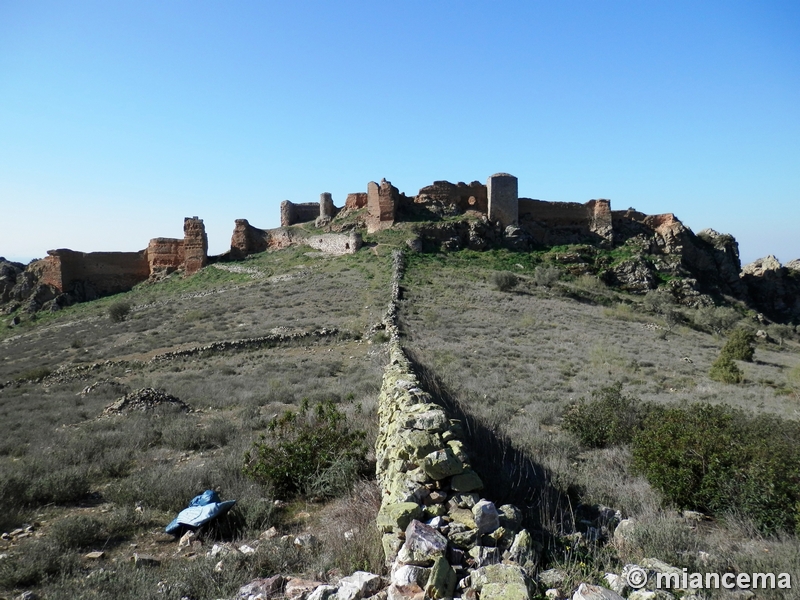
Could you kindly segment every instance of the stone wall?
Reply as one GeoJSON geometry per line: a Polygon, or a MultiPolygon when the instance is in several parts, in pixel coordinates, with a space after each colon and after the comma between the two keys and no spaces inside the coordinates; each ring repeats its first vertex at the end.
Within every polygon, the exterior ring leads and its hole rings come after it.
{"type": "Polygon", "coordinates": [[[592,200],[586,203],[548,202],[521,197],[519,201],[519,225],[534,238],[535,242],[540,245],[555,245],[585,243],[612,243],[614,238],[613,220],[609,200],[592,200]]]}
{"type": "Polygon", "coordinates": [[[203,220],[197,217],[187,218],[184,221],[184,268],[187,275],[193,274],[208,264],[208,241],[204,226],[203,220]]]}
{"type": "Polygon", "coordinates": [[[487,183],[488,209],[488,217],[491,222],[499,222],[502,228],[518,225],[518,182],[515,176],[505,173],[498,173],[489,177],[487,183]]]}
{"type": "Polygon", "coordinates": [[[461,182],[454,184],[447,181],[435,181],[432,185],[421,188],[414,201],[419,204],[438,203],[447,206],[455,206],[461,213],[472,210],[484,214],[488,214],[488,203],[487,186],[477,181],[468,184],[461,182]]]}
{"type": "Polygon", "coordinates": [[[345,204],[345,208],[350,209],[359,209],[363,208],[367,206],[368,198],[368,193],[351,193],[347,195],[345,204]]]}
{"type": "Polygon", "coordinates": [[[333,218],[336,214],[336,208],[334,205],[331,193],[325,192],[320,195],[319,210],[319,216],[325,218],[333,218]]]}
{"type": "Polygon", "coordinates": [[[407,597],[424,593],[429,598],[473,597],[476,592],[485,598],[505,597],[528,598],[532,590],[531,577],[537,560],[531,536],[523,527],[520,509],[510,505],[498,507],[479,495],[484,483],[471,466],[470,451],[465,444],[460,422],[451,418],[422,388],[399,342],[397,311],[403,263],[402,252],[394,254],[395,267],[392,282],[392,297],[384,323],[390,338],[390,362],[385,371],[378,405],[379,432],[376,444],[377,474],[383,497],[377,521],[387,562],[392,571],[388,598],[407,597]]]}
{"type": "Polygon", "coordinates": [[[60,292],[70,292],[76,284],[80,283],[85,286],[89,285],[97,296],[113,294],[129,290],[135,285],[148,279],[150,271],[146,250],[135,252],[99,252],[87,253],[64,249],[48,250],[48,256],[32,265],[32,270],[37,273],[41,284],[52,286],[60,292]]]}
{"type": "Polygon", "coordinates": [[[280,208],[281,226],[286,227],[299,223],[312,222],[316,220],[320,215],[320,207],[319,203],[294,203],[288,200],[284,200],[281,204],[280,208]]]}
{"type": "Polygon", "coordinates": [[[367,206],[368,210],[367,225],[368,232],[372,233],[392,226],[395,222],[397,209],[400,202],[400,195],[398,189],[385,179],[382,179],[380,184],[373,182],[369,182],[367,193],[367,206]]]}
{"type": "Polygon", "coordinates": [[[234,260],[240,260],[252,254],[266,251],[269,246],[270,236],[268,231],[257,228],[250,225],[247,219],[236,219],[235,226],[232,236],[230,254],[234,260]]]}
{"type": "Polygon", "coordinates": [[[332,255],[353,254],[361,248],[363,242],[361,234],[352,230],[349,234],[325,234],[303,238],[298,238],[299,243],[304,243],[313,248],[332,255]]]}
{"type": "Polygon", "coordinates": [[[184,245],[184,240],[169,238],[155,238],[150,240],[147,250],[147,257],[151,276],[171,273],[180,268],[182,268],[185,260],[184,245]]]}

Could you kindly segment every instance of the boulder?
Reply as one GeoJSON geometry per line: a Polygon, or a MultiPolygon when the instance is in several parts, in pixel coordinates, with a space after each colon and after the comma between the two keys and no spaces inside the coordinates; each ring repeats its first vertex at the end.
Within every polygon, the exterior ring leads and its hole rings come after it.
{"type": "Polygon", "coordinates": [[[431,479],[440,480],[446,477],[460,474],[464,472],[464,465],[453,453],[451,449],[447,449],[435,451],[425,456],[421,465],[424,471],[431,479]]]}
{"type": "Polygon", "coordinates": [[[454,572],[447,561],[443,556],[439,556],[435,560],[427,583],[425,587],[426,596],[434,600],[440,600],[446,598],[452,598],[456,582],[456,577],[454,572]]]}
{"type": "Polygon", "coordinates": [[[582,583],[581,584],[573,595],[572,600],[624,600],[622,596],[611,590],[599,586],[582,583]]]}
{"type": "Polygon", "coordinates": [[[401,502],[399,503],[393,503],[382,506],[377,517],[377,524],[380,529],[385,532],[390,532],[396,528],[401,529],[406,529],[413,520],[417,520],[421,518],[423,509],[420,505],[414,502],[401,502]]]}
{"type": "Polygon", "coordinates": [[[486,534],[495,531],[500,525],[499,514],[493,502],[483,499],[482,498],[472,509],[475,523],[480,533],[486,534]]]}
{"type": "Polygon", "coordinates": [[[439,557],[443,557],[447,549],[447,539],[435,529],[417,520],[412,520],[405,532],[406,540],[398,555],[398,561],[403,564],[422,566],[429,566],[439,557]]]}

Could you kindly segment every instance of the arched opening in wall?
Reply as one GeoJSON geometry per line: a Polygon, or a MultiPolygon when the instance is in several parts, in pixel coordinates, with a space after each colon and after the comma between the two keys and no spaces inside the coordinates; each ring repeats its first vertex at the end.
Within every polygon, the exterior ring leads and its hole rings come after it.
{"type": "Polygon", "coordinates": [[[350,245],[349,243],[345,243],[345,249],[348,250],[350,249],[350,245]]]}
{"type": "Polygon", "coordinates": [[[475,196],[470,196],[468,199],[468,203],[470,206],[474,206],[477,202],[477,200],[475,196]]]}

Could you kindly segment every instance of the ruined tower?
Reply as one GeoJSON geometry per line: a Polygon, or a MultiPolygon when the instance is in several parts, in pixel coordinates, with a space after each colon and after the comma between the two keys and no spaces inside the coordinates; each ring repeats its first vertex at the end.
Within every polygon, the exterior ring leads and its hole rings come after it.
{"type": "Polygon", "coordinates": [[[488,209],[488,217],[491,222],[499,222],[504,229],[510,225],[517,226],[519,221],[518,192],[518,181],[515,176],[505,173],[498,173],[489,177],[487,181],[488,209]]]}

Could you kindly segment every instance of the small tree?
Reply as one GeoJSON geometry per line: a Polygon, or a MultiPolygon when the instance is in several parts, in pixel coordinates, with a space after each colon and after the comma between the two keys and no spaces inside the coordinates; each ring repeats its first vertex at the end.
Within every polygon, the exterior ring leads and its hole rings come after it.
{"type": "Polygon", "coordinates": [[[744,377],[743,373],[731,358],[725,354],[721,354],[713,364],[709,372],[709,377],[714,380],[724,383],[733,384],[741,383],[744,377]]]}
{"type": "Polygon", "coordinates": [[[726,356],[731,359],[752,362],[755,350],[753,346],[755,339],[754,334],[750,331],[742,329],[736,329],[730,335],[726,343],[721,352],[721,357],[726,356]]]}

